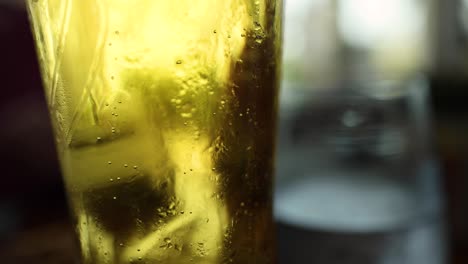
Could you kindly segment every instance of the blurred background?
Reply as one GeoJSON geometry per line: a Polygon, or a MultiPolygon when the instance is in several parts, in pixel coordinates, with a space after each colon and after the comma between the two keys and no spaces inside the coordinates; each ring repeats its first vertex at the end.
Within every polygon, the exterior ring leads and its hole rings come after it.
{"type": "MultiPolygon", "coordinates": [[[[348,264],[468,264],[468,205],[468,104],[464,103],[468,94],[468,26],[468,0],[285,0],[284,58],[278,145],[275,217],[278,223],[279,251],[280,263],[348,264]]],[[[0,0],[0,49],[3,53],[0,65],[3,94],[0,98],[0,160],[3,170],[0,188],[0,258],[3,263],[69,263],[73,252],[73,240],[67,218],[67,208],[31,34],[23,2],[19,0],[0,0]]]]}

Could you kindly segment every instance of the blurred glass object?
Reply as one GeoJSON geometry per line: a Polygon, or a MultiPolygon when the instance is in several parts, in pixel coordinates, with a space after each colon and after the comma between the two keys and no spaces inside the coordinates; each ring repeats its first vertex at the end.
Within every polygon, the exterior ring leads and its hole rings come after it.
{"type": "Polygon", "coordinates": [[[284,72],[281,102],[280,138],[277,171],[276,214],[279,224],[280,259],[290,263],[339,264],[412,264],[416,263],[445,264],[445,240],[442,198],[440,191],[438,163],[432,152],[430,112],[428,105],[428,84],[424,72],[430,67],[432,46],[430,40],[431,28],[430,17],[432,2],[419,0],[344,0],[328,1],[324,0],[304,1],[286,1],[284,72]]]}

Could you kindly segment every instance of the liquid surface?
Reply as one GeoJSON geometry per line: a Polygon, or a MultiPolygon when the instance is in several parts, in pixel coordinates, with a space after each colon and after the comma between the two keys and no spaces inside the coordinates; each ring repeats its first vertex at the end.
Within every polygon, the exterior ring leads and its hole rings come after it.
{"type": "Polygon", "coordinates": [[[280,1],[231,0],[227,1],[207,0],[192,1],[184,0],[99,0],[29,0],[28,4],[51,115],[55,128],[59,155],[80,244],[82,264],[119,263],[275,263],[271,205],[272,175],[280,34],[280,1]]]}

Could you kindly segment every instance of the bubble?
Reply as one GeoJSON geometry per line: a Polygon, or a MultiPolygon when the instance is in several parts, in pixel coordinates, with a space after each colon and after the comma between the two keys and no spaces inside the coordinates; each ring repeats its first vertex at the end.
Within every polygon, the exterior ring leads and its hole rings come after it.
{"type": "Polygon", "coordinates": [[[112,182],[115,180],[112,178],[111,177],[109,181],[112,182]]]}
{"type": "Polygon", "coordinates": [[[120,180],[122,179],[119,177],[117,177],[118,182],[120,180]]]}
{"type": "Polygon", "coordinates": [[[186,118],[191,118],[193,116],[192,113],[181,113],[181,117],[186,118]]]}
{"type": "Polygon", "coordinates": [[[171,202],[169,206],[170,211],[171,210],[175,208],[176,204],[173,202],[171,202]]]}
{"type": "Polygon", "coordinates": [[[113,200],[117,200],[117,197],[115,196],[114,195],[113,200]]]}
{"type": "Polygon", "coordinates": [[[364,119],[360,114],[355,111],[351,110],[347,110],[343,115],[342,120],[341,120],[344,125],[348,127],[355,127],[363,123],[364,119]]]}
{"type": "Polygon", "coordinates": [[[182,60],[177,60],[176,63],[178,65],[182,64],[182,60]]]}
{"type": "Polygon", "coordinates": [[[137,252],[140,252],[141,250],[142,249],[137,249],[137,252]]]}
{"type": "Polygon", "coordinates": [[[102,139],[101,137],[97,137],[96,139],[99,143],[102,139]]]}
{"type": "Polygon", "coordinates": [[[254,21],[255,29],[260,29],[261,28],[261,24],[257,21],[254,21]]]}
{"type": "Polygon", "coordinates": [[[113,76],[109,77],[112,79],[110,80],[114,80],[115,77],[113,76]]]}
{"type": "Polygon", "coordinates": [[[108,161],[108,164],[111,165],[113,163],[110,161],[108,161]]]}
{"type": "Polygon", "coordinates": [[[213,33],[216,34],[218,32],[215,30],[213,30],[213,33]]]}
{"type": "Polygon", "coordinates": [[[164,239],[165,244],[166,243],[170,243],[171,242],[171,238],[167,237],[165,238],[164,239]]]}
{"type": "Polygon", "coordinates": [[[243,33],[240,35],[243,39],[245,36],[245,34],[243,33]]]}
{"type": "Polygon", "coordinates": [[[120,243],[119,246],[122,247],[125,245],[122,243],[120,243]]]}
{"type": "Polygon", "coordinates": [[[120,33],[117,29],[114,33],[114,34],[119,35],[120,33]]]}
{"type": "Polygon", "coordinates": [[[132,167],[136,170],[137,168],[138,170],[138,166],[135,165],[135,166],[132,167]]]}
{"type": "Polygon", "coordinates": [[[128,166],[128,164],[124,164],[124,167],[127,168],[128,166]]]}
{"type": "Polygon", "coordinates": [[[112,42],[109,42],[108,45],[111,46],[112,46],[112,42]]]}

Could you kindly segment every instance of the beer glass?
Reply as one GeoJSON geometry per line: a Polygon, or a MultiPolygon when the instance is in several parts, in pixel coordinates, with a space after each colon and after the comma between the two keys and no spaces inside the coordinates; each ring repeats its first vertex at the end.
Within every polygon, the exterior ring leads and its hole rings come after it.
{"type": "Polygon", "coordinates": [[[281,0],[78,0],[27,0],[28,8],[34,35],[66,189],[79,244],[81,264],[158,263],[257,263],[275,263],[274,233],[272,217],[272,177],[281,37],[281,0]]]}

